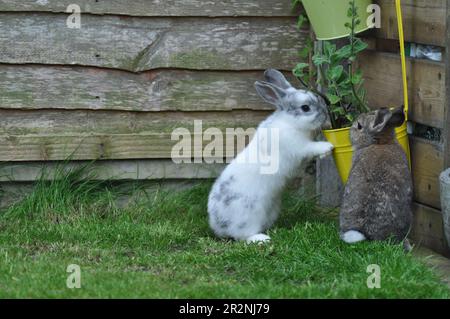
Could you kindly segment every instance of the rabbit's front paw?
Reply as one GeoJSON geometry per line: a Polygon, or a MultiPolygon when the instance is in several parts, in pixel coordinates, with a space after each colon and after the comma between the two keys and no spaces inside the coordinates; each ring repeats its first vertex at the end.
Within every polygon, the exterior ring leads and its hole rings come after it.
{"type": "Polygon", "coordinates": [[[318,149],[318,154],[320,158],[321,159],[325,158],[330,155],[331,155],[334,148],[334,147],[331,143],[325,142],[319,142],[318,149]]]}

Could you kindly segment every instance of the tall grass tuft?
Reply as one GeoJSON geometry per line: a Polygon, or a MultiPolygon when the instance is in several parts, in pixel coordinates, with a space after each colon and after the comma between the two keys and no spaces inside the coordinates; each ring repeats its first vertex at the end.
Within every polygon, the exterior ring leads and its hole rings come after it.
{"type": "Polygon", "coordinates": [[[83,214],[92,214],[93,207],[97,207],[96,213],[104,211],[105,206],[109,206],[110,209],[114,210],[114,195],[109,187],[110,182],[97,180],[93,168],[92,162],[81,165],[70,165],[69,161],[65,161],[58,164],[51,172],[44,168],[35,184],[31,193],[22,200],[7,209],[3,215],[4,218],[17,218],[24,217],[29,218],[57,216],[66,216],[72,213],[83,214]]]}

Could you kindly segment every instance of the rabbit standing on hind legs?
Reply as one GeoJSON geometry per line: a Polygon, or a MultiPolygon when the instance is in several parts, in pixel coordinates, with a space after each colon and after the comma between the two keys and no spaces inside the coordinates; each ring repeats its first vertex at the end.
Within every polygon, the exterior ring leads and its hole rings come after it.
{"type": "Polygon", "coordinates": [[[405,247],[408,251],[409,243],[406,239],[412,222],[412,179],[406,154],[398,142],[395,135],[395,128],[400,126],[405,122],[404,108],[399,108],[391,112],[385,108],[373,112],[361,115],[351,128],[351,138],[354,150],[352,169],[345,190],[340,215],[340,230],[342,240],[348,243],[354,243],[366,240],[384,240],[392,238],[398,242],[404,241],[405,247]]]}
{"type": "Polygon", "coordinates": [[[264,242],[271,239],[264,232],[271,227],[279,215],[281,203],[281,194],[288,181],[294,174],[304,160],[326,155],[331,153],[333,146],[328,142],[314,142],[315,133],[327,119],[326,104],[322,98],[310,92],[293,88],[281,73],[272,69],[265,72],[265,81],[254,83],[258,94],[267,102],[277,107],[276,111],[267,119],[260,124],[251,142],[226,168],[214,184],[209,196],[208,203],[209,224],[216,235],[223,238],[230,238],[250,242],[264,242]],[[262,158],[269,159],[274,167],[269,171],[262,158]],[[255,157],[257,152],[256,161],[248,160],[255,157]]]}

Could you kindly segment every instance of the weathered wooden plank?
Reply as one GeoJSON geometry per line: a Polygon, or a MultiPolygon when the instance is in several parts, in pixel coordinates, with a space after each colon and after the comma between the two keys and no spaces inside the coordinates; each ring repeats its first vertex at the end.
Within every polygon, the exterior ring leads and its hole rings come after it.
{"type": "Polygon", "coordinates": [[[75,2],[71,0],[22,0],[18,2],[17,0],[0,0],[0,11],[21,12],[19,11],[50,12],[59,13],[67,11],[67,7],[74,3],[79,4],[82,13],[101,14],[110,14],[140,16],[242,16],[291,16],[298,15],[298,10],[292,10],[291,1],[281,0],[227,0],[217,1],[195,0],[164,0],[162,4],[160,0],[135,0],[131,1],[121,0],[97,1],[87,0],[78,0],[75,2]]]}
{"type": "Polygon", "coordinates": [[[59,108],[64,109],[124,110],[137,111],[216,111],[240,109],[257,110],[272,110],[273,108],[258,97],[254,88],[254,81],[263,79],[263,72],[226,72],[171,70],[163,70],[149,71],[137,74],[124,71],[86,67],[63,67],[55,66],[47,67],[30,65],[24,66],[0,65],[0,108],[25,109],[59,108]]]}
{"type": "Polygon", "coordinates": [[[423,204],[439,209],[441,207],[440,200],[440,195],[439,176],[443,168],[443,156],[442,145],[438,143],[428,141],[423,139],[411,137],[410,140],[412,163],[412,168],[414,184],[414,192],[416,201],[423,204]]]}
{"type": "Polygon", "coordinates": [[[18,136],[23,135],[50,135],[92,134],[98,134],[102,135],[113,134],[169,133],[177,127],[193,128],[195,119],[201,121],[206,125],[220,128],[233,127],[244,127],[258,123],[267,117],[272,112],[264,111],[247,111],[215,112],[127,112],[105,111],[89,111],[79,110],[75,111],[61,110],[32,111],[10,110],[0,110],[0,135],[18,136]]]}
{"type": "MultiPolygon", "coordinates": [[[[409,79],[410,119],[413,121],[434,127],[443,128],[444,124],[443,118],[444,114],[445,84],[445,71],[444,64],[425,60],[408,59],[407,64],[407,70],[409,79]]],[[[366,51],[360,56],[359,63],[364,73],[365,85],[370,106],[374,108],[396,106],[403,105],[403,101],[400,57],[393,54],[370,51],[366,51]]]]}
{"type": "MultiPolygon", "coordinates": [[[[231,112],[160,112],[152,113],[144,112],[67,111],[27,111],[3,110],[0,114],[0,161],[34,161],[63,160],[69,158],[74,160],[103,159],[127,159],[170,158],[172,149],[178,141],[171,141],[171,134],[177,128],[184,128],[190,131],[192,139],[202,133],[196,133],[194,129],[194,121],[202,121],[202,132],[206,129],[212,127],[220,129],[225,134],[227,128],[241,128],[245,129],[257,126],[270,112],[235,111],[231,112]]],[[[233,149],[226,149],[226,158],[234,155],[233,149]]],[[[245,136],[247,132],[241,132],[238,136],[245,136]]],[[[204,140],[202,145],[207,145],[209,141],[204,140]]],[[[233,134],[224,137],[225,144],[227,137],[232,137],[233,134]]],[[[191,154],[197,157],[199,153],[191,154]]]]}
{"type": "Polygon", "coordinates": [[[412,230],[410,236],[414,241],[415,244],[421,245],[432,249],[437,252],[446,256],[450,256],[450,252],[446,243],[443,227],[443,221],[441,212],[435,209],[419,204],[415,203],[413,207],[414,213],[414,218],[412,230]]]}
{"type": "MultiPolygon", "coordinates": [[[[202,142],[202,149],[192,148],[192,153],[172,156],[172,150],[178,141],[172,141],[170,133],[148,133],[146,134],[102,135],[57,135],[45,136],[41,135],[27,136],[0,136],[0,153],[0,161],[58,161],[70,159],[71,160],[94,160],[117,159],[121,160],[130,159],[165,159],[169,158],[176,159],[201,158],[203,153],[203,148],[211,142],[204,140],[202,142]]],[[[243,149],[238,147],[230,149],[226,147],[226,140],[234,138],[234,135],[226,135],[224,130],[223,145],[224,154],[218,158],[232,158],[243,149]]],[[[202,138],[197,134],[191,134],[191,145],[196,138],[202,138]]],[[[236,137],[240,138],[246,135],[238,133],[236,137]]]]}
{"type": "Polygon", "coordinates": [[[66,26],[66,16],[61,14],[29,14],[1,13],[0,18],[0,63],[23,64],[27,63],[48,64],[65,64],[114,68],[137,72],[160,68],[174,68],[216,70],[261,70],[271,67],[289,71],[299,60],[299,51],[303,46],[308,35],[308,30],[298,31],[294,18],[247,18],[243,19],[221,18],[214,19],[202,18],[141,18],[85,15],[81,29],[71,29],[66,26]]]}
{"type": "MultiPolygon", "coordinates": [[[[432,45],[445,46],[446,22],[446,0],[403,0],[402,5],[404,24],[405,37],[406,41],[432,45]]],[[[391,39],[398,39],[398,33],[397,20],[395,6],[395,1],[389,0],[377,0],[374,2],[379,4],[381,8],[381,28],[376,30],[376,36],[391,39]]]]}
{"type": "MultiPolygon", "coordinates": [[[[128,180],[195,179],[203,179],[216,178],[227,164],[186,163],[178,164],[169,159],[164,160],[126,160],[114,161],[108,160],[89,163],[89,170],[94,178],[100,180],[113,180],[118,181],[128,180]]],[[[56,170],[61,168],[67,170],[79,167],[88,163],[84,161],[70,162],[50,162],[0,163],[0,182],[33,182],[41,178],[42,173],[44,178],[49,180],[53,178],[56,170]]]]}

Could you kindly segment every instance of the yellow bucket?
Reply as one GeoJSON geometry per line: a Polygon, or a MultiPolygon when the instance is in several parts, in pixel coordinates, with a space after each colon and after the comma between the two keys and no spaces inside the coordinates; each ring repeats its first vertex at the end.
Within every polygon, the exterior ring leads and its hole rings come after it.
{"type": "MultiPolygon", "coordinates": [[[[324,130],[323,132],[326,139],[335,147],[333,152],[333,156],[340,176],[344,184],[346,184],[351,170],[352,164],[353,149],[351,144],[350,135],[350,128],[343,128],[345,129],[329,130],[324,130]]],[[[411,168],[410,151],[407,130],[407,124],[406,122],[400,127],[396,128],[396,136],[399,143],[402,147],[407,155],[408,160],[411,168]]]]}

